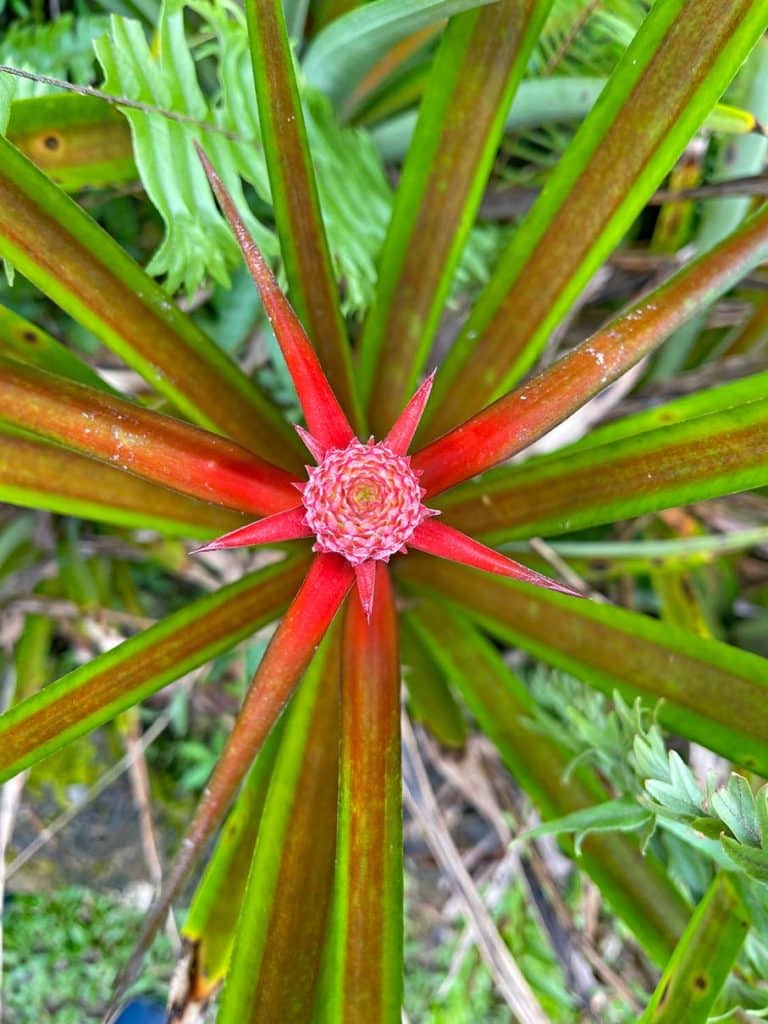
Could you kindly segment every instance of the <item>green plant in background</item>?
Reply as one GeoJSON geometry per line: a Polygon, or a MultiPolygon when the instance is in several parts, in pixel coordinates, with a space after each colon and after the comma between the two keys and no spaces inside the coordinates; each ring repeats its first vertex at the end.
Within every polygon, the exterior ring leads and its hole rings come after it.
{"type": "MultiPolygon", "coordinates": [[[[130,562],[153,563],[173,578],[188,564],[176,538],[206,541],[254,519],[296,510],[290,531],[244,534],[279,546],[255,566],[218,553],[202,555],[188,602],[153,592],[155,622],[44,685],[53,632],[23,620],[13,703],[0,719],[0,777],[9,779],[280,618],[193,823],[139,940],[143,952],[210,835],[220,833],[184,924],[185,951],[170,1000],[177,1015],[201,1010],[226,977],[217,1020],[399,1021],[402,1001],[401,660],[413,710],[440,739],[461,746],[468,711],[553,830],[580,832],[570,854],[664,975],[643,1019],[701,1021],[739,1006],[759,1009],[768,928],[765,897],[768,660],[725,636],[739,589],[731,553],[761,544],[768,468],[766,373],[748,359],[735,383],[719,378],[731,351],[760,354],[765,301],[750,289],[768,255],[768,211],[743,199],[707,199],[697,222],[673,199],[682,186],[761,171],[766,142],[751,135],[768,90],[763,3],[679,0],[601,5],[530,0],[285,4],[253,0],[245,8],[201,2],[117,9],[94,47],[107,95],[13,95],[8,72],[0,76],[6,136],[0,142],[0,254],[19,274],[0,314],[0,499],[79,518],[116,543],[115,556],[90,566],[72,527],[59,548],[57,582],[34,582],[41,601],[64,594],[81,609],[143,612],[130,562]],[[425,498],[473,566],[510,566],[498,549],[545,536],[522,548],[529,579],[540,580],[541,554],[565,577],[561,588],[611,600],[587,600],[413,553],[391,558],[392,593],[378,538],[375,601],[368,569],[356,573],[370,623],[350,587],[355,574],[338,554],[310,555],[306,525],[296,489],[306,455],[290,423],[303,407],[316,458],[358,436],[384,438],[417,388],[423,420],[410,451],[425,498]],[[264,267],[257,274],[290,376],[270,340],[273,366],[254,375],[253,325],[263,317],[194,150],[198,144],[222,176],[217,194],[253,270],[249,233],[279,269],[314,351],[303,342],[264,267]],[[599,329],[568,334],[566,325],[623,239],[649,236],[653,278],[623,313],[602,301],[599,329]],[[651,383],[694,368],[700,376],[685,394],[602,425],[606,388],[640,365],[651,383]],[[666,752],[661,726],[734,764],[732,782],[703,789],[683,760],[666,752]],[[522,680],[498,649],[517,648],[609,695],[616,701],[522,680]],[[732,521],[681,507],[754,489],[753,517],[727,543],[732,521]],[[736,336],[708,323],[705,313],[726,293],[745,301],[736,336]],[[509,462],[566,420],[570,431],[563,446],[509,462]],[[100,375],[77,353],[115,353],[111,374],[100,375]],[[706,161],[685,148],[702,129],[714,132],[706,161]],[[699,253],[669,276],[671,255],[693,239],[699,253]],[[671,191],[657,220],[644,212],[666,177],[671,191]],[[147,199],[83,189],[120,189],[139,178],[147,199]],[[406,154],[391,186],[379,157],[406,154]],[[658,726],[626,708],[638,699],[657,709],[658,726]],[[441,363],[426,410],[425,368],[441,363]],[[61,324],[41,292],[79,325],[61,324]],[[635,830],[658,824],[643,848],[635,830]],[[144,271],[112,234],[148,263],[144,271]],[[514,214],[487,215],[493,200],[514,214]]],[[[457,866],[454,881],[481,923],[477,943],[508,1006],[522,1020],[578,1019],[545,969],[546,949],[526,959],[512,929],[500,947],[457,866]]],[[[38,47],[56,52],[46,27],[6,38],[5,63],[86,82],[93,16],[56,25],[72,49],[36,62],[38,47]]],[[[406,795],[416,819],[433,798],[405,721],[406,795]]],[[[7,535],[4,574],[37,562],[34,539],[7,535]]],[[[750,615],[766,621],[766,583],[752,589],[750,615]]],[[[419,417],[410,415],[396,441],[404,453],[419,417]]],[[[445,834],[432,831],[435,849],[452,864],[445,834]]],[[[418,532],[406,544],[436,551],[418,532]]]]}

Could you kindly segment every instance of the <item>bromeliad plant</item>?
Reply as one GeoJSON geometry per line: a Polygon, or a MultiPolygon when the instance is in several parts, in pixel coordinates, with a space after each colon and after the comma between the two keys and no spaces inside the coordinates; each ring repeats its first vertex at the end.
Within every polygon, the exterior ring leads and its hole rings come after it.
{"type": "MultiPolygon", "coordinates": [[[[254,242],[236,171],[258,178],[217,106],[203,138],[183,51],[181,11],[164,8],[158,38],[169,97],[179,99],[178,209],[198,203],[219,246],[220,226],[192,140],[257,285],[305,415],[298,434],[317,465],[302,471],[302,445],[275,405],[111,239],[20,151],[38,152],[18,116],[9,123],[20,149],[2,139],[0,169],[0,253],[142,375],[181,419],[119,397],[70,353],[19,318],[4,318],[0,370],[0,496],[10,502],[206,540],[199,552],[259,544],[289,545],[284,557],[201,599],[14,705],[0,719],[0,777],[9,778],[281,616],[139,944],[143,949],[235,800],[185,925],[189,955],[174,1000],[178,1010],[206,1001],[228,971],[219,1021],[399,1021],[402,999],[401,649],[417,671],[407,681],[438,735],[456,710],[451,682],[545,818],[562,817],[608,801],[606,781],[585,766],[566,776],[567,754],[532,726],[532,697],[488,639],[519,647],[603,690],[660,703],[660,722],[754,773],[768,772],[765,659],[635,611],[591,601],[488,545],[572,531],[768,484],[768,404],[761,372],[605,427],[562,451],[513,466],[510,461],[672,337],[682,365],[691,346],[680,331],[768,257],[768,209],[720,229],[720,241],[605,327],[520,384],[555,328],[635,219],[760,38],[768,21],[761,1],[658,0],[494,270],[437,375],[421,379],[458,263],[501,141],[506,113],[534,55],[552,0],[502,0],[490,5],[428,1],[405,13],[395,0],[360,6],[310,5],[319,31],[304,57],[304,73],[351,116],[368,87],[438,18],[449,17],[434,55],[423,62],[423,97],[381,253],[373,302],[354,345],[342,316],[282,9],[278,0],[252,0],[246,6],[261,137],[291,306],[254,242]]],[[[693,917],[658,857],[628,837],[600,833],[586,838],[575,856],[675,989],[691,982],[691,949],[696,953],[698,1020],[704,1020],[744,940],[743,896],[718,875],[693,917]],[[707,942],[712,929],[723,928],[724,943],[707,942]]],[[[141,34],[117,20],[112,35],[136,46],[96,45],[112,82],[152,82],[155,71],[141,34]]],[[[89,107],[42,135],[87,164],[79,133],[89,118],[124,158],[125,126],[89,107]]],[[[134,110],[132,149],[154,197],[163,193],[146,145],[155,138],[134,110]]],[[[516,1012],[525,1020],[545,1019],[529,987],[517,977],[516,1012]]],[[[768,61],[758,45],[749,70],[765,83],[768,61]]]]}

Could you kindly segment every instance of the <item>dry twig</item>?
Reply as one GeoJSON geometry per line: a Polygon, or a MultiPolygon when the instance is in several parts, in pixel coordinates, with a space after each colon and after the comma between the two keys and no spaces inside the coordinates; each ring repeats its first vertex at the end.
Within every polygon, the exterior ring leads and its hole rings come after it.
{"type": "Polygon", "coordinates": [[[460,855],[446,826],[432,790],[410,720],[404,714],[402,724],[404,764],[404,800],[409,811],[420,824],[426,841],[439,864],[463,902],[467,919],[471,922],[479,949],[504,999],[521,1024],[548,1024],[546,1016],[529,985],[500,936],[490,915],[461,859],[460,855]]]}

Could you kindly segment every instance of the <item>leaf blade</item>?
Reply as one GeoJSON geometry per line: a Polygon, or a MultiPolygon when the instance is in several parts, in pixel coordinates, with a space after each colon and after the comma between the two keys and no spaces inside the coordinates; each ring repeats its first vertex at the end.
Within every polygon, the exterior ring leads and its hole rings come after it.
{"type": "Polygon", "coordinates": [[[476,483],[461,486],[436,503],[445,511],[445,518],[460,529],[470,527],[487,541],[498,543],[515,538],[563,532],[768,485],[768,400],[761,400],[594,447],[543,457],[523,466],[493,471],[476,483]]]}
{"type": "Polygon", "coordinates": [[[193,499],[70,451],[27,437],[21,437],[8,433],[0,422],[0,501],[132,528],[150,528],[171,536],[192,537],[216,536],[224,530],[236,527],[242,518],[230,510],[193,499]]]}
{"type": "Polygon", "coordinates": [[[264,456],[277,453],[296,468],[300,465],[295,437],[271,404],[209,338],[169,300],[167,295],[92,219],[5,139],[0,137],[0,254],[67,312],[95,334],[185,414],[203,426],[239,440],[264,456]]]}
{"type": "Polygon", "coordinates": [[[341,313],[307,140],[303,113],[299,97],[281,4],[275,0],[248,0],[246,11],[255,85],[276,221],[293,304],[317,350],[322,365],[341,404],[355,426],[361,428],[360,404],[353,381],[351,356],[341,313]]]}
{"type": "Polygon", "coordinates": [[[721,872],[713,880],[692,916],[689,924],[665,970],[646,1010],[638,1024],[671,1024],[682,1019],[691,1024],[706,1024],[716,999],[742,946],[749,928],[749,918],[743,903],[733,883],[727,874],[721,872]]]}
{"type": "Polygon", "coordinates": [[[306,557],[293,557],[285,562],[272,565],[199,600],[82,667],[77,668],[0,717],[0,778],[8,778],[76,737],[81,736],[169,682],[241,640],[260,625],[269,622],[288,601],[306,565],[306,557]]]}
{"type": "Polygon", "coordinates": [[[386,566],[377,562],[376,599],[370,624],[356,595],[348,604],[344,626],[342,673],[342,736],[336,892],[333,912],[331,969],[323,1018],[329,1022],[362,1019],[383,1023],[399,1019],[402,999],[402,796],[400,738],[400,683],[397,656],[397,627],[393,593],[386,566]]]}
{"type": "Polygon", "coordinates": [[[433,495],[483,471],[521,451],[559,423],[660,344],[700,306],[712,301],[768,255],[768,206],[764,207],[719,247],[705,255],[623,315],[606,326],[534,378],[414,455],[414,465],[422,474],[422,485],[433,495]]]}
{"type": "Polygon", "coordinates": [[[654,6],[548,184],[504,256],[436,381],[436,399],[428,429],[432,437],[448,430],[506,390],[534,360],[549,333],[608,254],[614,248],[730,80],[765,28],[766,16],[761,3],[748,0],[729,5],[726,18],[716,0],[677,0],[654,6]],[[462,387],[449,389],[461,373],[462,387]]]}
{"type": "Polygon", "coordinates": [[[381,435],[396,418],[412,390],[428,353],[462,249],[475,216],[501,135],[506,111],[527,64],[536,37],[551,6],[551,0],[504,0],[453,18],[444,33],[419,110],[419,120],[398,187],[394,209],[380,259],[379,281],[376,297],[365,324],[360,346],[360,363],[369,397],[369,414],[373,431],[381,435]]]}
{"type": "Polygon", "coordinates": [[[284,733],[266,801],[247,886],[231,968],[225,988],[217,1024],[235,1024],[272,1018],[291,1024],[303,1024],[312,1017],[332,889],[336,836],[339,730],[339,630],[334,626],[321,644],[288,711],[284,733]]]}
{"type": "MultiPolygon", "coordinates": [[[[422,602],[408,615],[416,630],[462,694],[475,719],[500,752],[502,760],[546,820],[582,812],[607,799],[610,794],[595,772],[583,765],[573,768],[570,753],[530,725],[536,708],[529,692],[492,646],[465,617],[441,601],[422,602]]],[[[688,918],[687,908],[655,856],[643,853],[638,842],[627,837],[608,834],[589,835],[576,859],[596,883],[617,914],[634,933],[653,961],[664,965],[684,929],[688,918]]]]}
{"type": "Polygon", "coordinates": [[[297,504],[294,477],[228,440],[97,390],[0,356],[0,418],[11,424],[153,481],[197,497],[259,514],[282,511],[297,504]]]}
{"type": "Polygon", "coordinates": [[[607,693],[617,690],[629,703],[639,696],[655,705],[659,702],[658,717],[671,729],[710,748],[746,767],[763,773],[768,766],[768,722],[763,711],[768,690],[768,663],[764,658],[617,607],[567,597],[545,590],[412,554],[398,566],[401,578],[459,604],[466,615],[505,642],[515,644],[607,693]]]}

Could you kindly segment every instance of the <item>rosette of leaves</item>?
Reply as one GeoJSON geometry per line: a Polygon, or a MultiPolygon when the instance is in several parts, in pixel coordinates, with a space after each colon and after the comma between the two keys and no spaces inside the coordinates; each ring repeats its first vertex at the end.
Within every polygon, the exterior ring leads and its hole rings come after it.
{"type": "MultiPolygon", "coordinates": [[[[407,686],[436,733],[458,735],[465,706],[546,818],[605,802],[607,782],[586,765],[566,778],[567,751],[531,726],[532,696],[499,653],[498,645],[516,646],[604,691],[661,702],[659,718],[668,728],[755,773],[768,771],[765,658],[704,635],[665,588],[664,618],[530,584],[542,578],[534,566],[512,578],[481,571],[510,561],[497,546],[522,539],[568,533],[767,485],[768,404],[760,371],[603,426],[584,439],[521,464],[509,462],[659,348],[768,259],[768,210],[739,207],[717,243],[598,330],[525,379],[597,270],[615,250],[748,57],[750,74],[764,74],[765,4],[741,0],[724,9],[710,0],[661,0],[649,11],[529,212],[517,227],[439,368],[418,434],[403,429],[398,439],[444,530],[478,556],[462,567],[413,550],[377,557],[375,601],[359,602],[343,559],[292,533],[257,538],[277,544],[276,560],[207,594],[16,703],[0,719],[0,775],[9,778],[267,625],[279,621],[198,811],[139,941],[144,948],[212,835],[220,836],[185,924],[189,952],[174,997],[177,1015],[209,998],[226,974],[218,1020],[399,1021],[402,1001],[401,643],[410,667],[407,686]]],[[[437,19],[448,18],[430,55],[418,116],[377,260],[375,288],[360,331],[351,333],[338,292],[356,217],[365,235],[366,205],[346,217],[337,240],[319,142],[307,124],[281,5],[272,0],[247,3],[248,45],[229,54],[251,64],[254,88],[245,136],[217,100],[231,80],[223,70],[208,94],[188,89],[195,68],[169,73],[184,26],[178,9],[164,13],[153,49],[121,22],[141,59],[168,61],[154,106],[183,107],[159,126],[157,110],[131,114],[131,142],[119,115],[83,111],[57,128],[55,151],[89,166],[87,152],[66,145],[96,123],[148,173],[142,139],[176,132],[168,168],[176,191],[144,181],[153,201],[184,225],[190,208],[207,211],[211,251],[231,253],[215,267],[187,248],[185,268],[155,262],[174,291],[190,268],[195,287],[208,272],[226,283],[226,261],[236,257],[192,144],[199,142],[221,174],[220,198],[252,265],[255,234],[271,256],[279,248],[291,309],[272,293],[301,344],[287,348],[286,320],[271,314],[314,441],[322,449],[386,437],[424,376],[447,299],[503,139],[506,117],[547,21],[549,0],[501,0],[496,4],[374,2],[336,16],[331,4],[309,4],[317,31],[302,66],[334,68],[325,88],[342,116],[374,80],[382,81],[437,19]],[[275,237],[246,206],[241,174],[275,237]]],[[[13,314],[3,320],[0,366],[0,498],[129,530],[139,529],[203,541],[296,508],[305,454],[279,407],[53,179],[29,160],[24,151],[3,139],[0,166],[0,254],[147,382],[151,399],[121,398],[66,348],[13,314]]],[[[695,1019],[704,1019],[744,939],[744,910],[736,897],[716,891],[692,913],[658,857],[643,852],[633,835],[589,835],[574,856],[653,960],[677,978],[691,948],[713,968],[695,1019]],[[704,942],[713,921],[726,922],[727,943],[704,942]]],[[[522,1019],[545,1020],[533,989],[518,971],[505,994],[522,1019]]],[[[112,88],[130,93],[130,61],[118,62],[114,35],[97,49],[112,88]]],[[[339,145],[330,174],[343,181],[347,151],[339,145]]],[[[102,184],[108,159],[93,159],[102,184]]]]}

